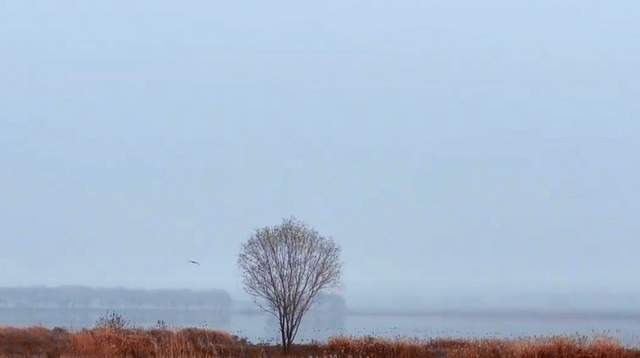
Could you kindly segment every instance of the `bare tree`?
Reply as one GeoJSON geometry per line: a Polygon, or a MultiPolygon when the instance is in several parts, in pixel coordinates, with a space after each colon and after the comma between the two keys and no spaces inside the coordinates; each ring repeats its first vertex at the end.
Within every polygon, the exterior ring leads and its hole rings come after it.
{"type": "Polygon", "coordinates": [[[303,317],[313,304],[322,290],[339,284],[341,273],[340,249],[333,240],[323,237],[316,231],[294,218],[284,219],[281,225],[258,229],[247,242],[243,244],[238,260],[238,264],[241,270],[245,290],[253,297],[256,304],[263,310],[275,316],[278,320],[283,351],[288,352],[297,333],[303,317]]]}

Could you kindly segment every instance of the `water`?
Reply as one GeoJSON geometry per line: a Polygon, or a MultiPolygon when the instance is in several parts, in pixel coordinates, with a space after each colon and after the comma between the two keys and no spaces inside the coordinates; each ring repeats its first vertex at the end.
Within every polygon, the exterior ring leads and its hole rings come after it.
{"type": "MultiPolygon", "coordinates": [[[[541,316],[533,314],[504,314],[494,315],[460,314],[406,315],[368,315],[347,315],[341,324],[333,326],[316,326],[308,325],[301,330],[298,337],[299,342],[322,341],[332,336],[342,335],[355,336],[375,336],[391,338],[406,337],[423,339],[436,338],[511,338],[545,336],[583,336],[594,337],[604,335],[617,339],[627,346],[640,347],[640,316],[607,316],[576,315],[572,317],[547,315],[541,316]]],[[[224,329],[257,342],[268,342],[277,343],[276,328],[270,321],[268,317],[255,315],[234,315],[224,329]]]]}
{"type": "MultiPolygon", "coordinates": [[[[336,315],[326,314],[311,316],[306,319],[298,336],[298,342],[323,341],[332,336],[343,335],[354,336],[407,337],[425,339],[442,337],[449,338],[510,338],[559,335],[568,336],[593,336],[604,335],[618,339],[627,346],[640,347],[640,315],[581,313],[583,314],[483,313],[466,312],[412,315],[404,314],[356,314],[336,315]]],[[[133,310],[119,312],[136,326],[153,327],[158,320],[163,320],[170,327],[196,327],[225,330],[256,343],[278,343],[276,320],[261,314],[221,314],[210,311],[184,310],[133,310]]],[[[19,309],[0,309],[0,324],[16,326],[42,325],[51,327],[58,326],[74,329],[79,329],[93,326],[98,317],[106,312],[101,310],[19,309]]]]}

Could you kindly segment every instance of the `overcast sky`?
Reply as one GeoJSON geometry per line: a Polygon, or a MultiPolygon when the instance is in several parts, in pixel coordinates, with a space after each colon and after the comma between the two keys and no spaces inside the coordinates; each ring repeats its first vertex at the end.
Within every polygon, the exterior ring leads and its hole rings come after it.
{"type": "Polygon", "coordinates": [[[295,215],[342,245],[345,264],[343,293],[352,298],[372,296],[378,289],[417,299],[450,290],[567,290],[581,288],[611,291],[636,290],[640,285],[640,160],[640,1],[543,0],[539,1],[361,1],[339,0],[317,1],[4,1],[0,4],[0,285],[53,285],[82,284],[98,286],[220,288],[241,292],[235,256],[254,229],[295,215]],[[187,258],[202,261],[200,268],[187,263],[187,258]]]}

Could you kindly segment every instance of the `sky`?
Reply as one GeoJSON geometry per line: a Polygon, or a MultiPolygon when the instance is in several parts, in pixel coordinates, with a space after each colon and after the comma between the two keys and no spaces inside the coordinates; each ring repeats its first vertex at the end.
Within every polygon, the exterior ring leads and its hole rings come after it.
{"type": "Polygon", "coordinates": [[[272,1],[13,1],[0,1],[0,286],[79,285],[157,288],[223,288],[240,298],[242,293],[236,260],[241,244],[256,229],[294,215],[341,245],[345,272],[340,292],[353,301],[424,300],[448,292],[468,292],[479,295],[500,292],[595,290],[607,292],[639,291],[640,251],[640,140],[640,2],[629,0],[610,2],[588,0],[388,1],[331,0],[314,2],[272,1]],[[202,262],[200,267],[187,264],[188,258],[202,262]]]}

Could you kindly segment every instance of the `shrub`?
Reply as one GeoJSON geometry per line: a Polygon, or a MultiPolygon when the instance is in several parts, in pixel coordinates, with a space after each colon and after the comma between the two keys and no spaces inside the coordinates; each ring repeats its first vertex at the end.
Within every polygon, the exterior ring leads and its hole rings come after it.
{"type": "Polygon", "coordinates": [[[107,311],[105,315],[100,317],[95,324],[95,328],[101,329],[122,330],[129,328],[130,322],[127,320],[120,314],[114,311],[107,311]]]}

